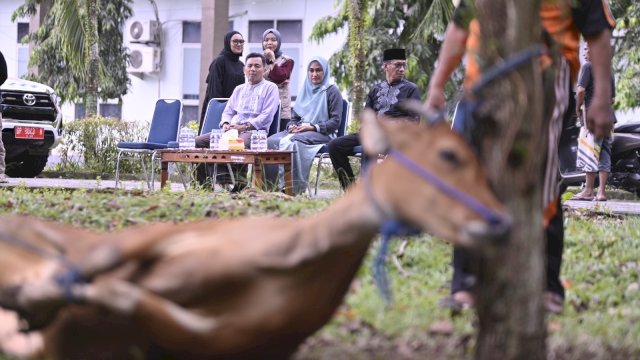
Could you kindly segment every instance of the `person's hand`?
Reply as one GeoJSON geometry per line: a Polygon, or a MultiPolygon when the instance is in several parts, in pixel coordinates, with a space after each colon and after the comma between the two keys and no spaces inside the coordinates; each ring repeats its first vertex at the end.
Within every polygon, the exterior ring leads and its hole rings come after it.
{"type": "Polygon", "coordinates": [[[265,49],[263,53],[266,58],[268,63],[273,63],[275,60],[275,55],[273,51],[269,49],[265,49]]]}
{"type": "Polygon", "coordinates": [[[433,110],[440,112],[446,109],[446,101],[443,89],[434,87],[429,90],[428,96],[425,102],[424,107],[428,110],[426,111],[433,110]]]}
{"type": "Polygon", "coordinates": [[[229,126],[231,129],[235,129],[239,131],[237,132],[245,132],[249,130],[250,129],[250,125],[248,124],[237,124],[229,126]]]}
{"type": "Polygon", "coordinates": [[[592,132],[595,138],[599,139],[609,135],[611,133],[613,126],[613,112],[609,99],[605,99],[594,97],[593,101],[590,106],[587,112],[586,125],[588,130],[592,132]]]}
{"type": "Polygon", "coordinates": [[[230,130],[231,127],[230,127],[229,123],[224,123],[222,127],[223,130],[226,131],[230,130]]]}
{"type": "Polygon", "coordinates": [[[295,129],[292,130],[291,133],[300,133],[310,131],[314,131],[315,129],[315,127],[313,125],[309,124],[303,124],[295,126],[295,129]]]}

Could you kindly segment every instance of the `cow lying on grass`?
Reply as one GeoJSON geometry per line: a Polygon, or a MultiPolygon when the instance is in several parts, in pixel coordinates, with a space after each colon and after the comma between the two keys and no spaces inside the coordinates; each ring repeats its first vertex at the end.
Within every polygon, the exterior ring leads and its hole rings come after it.
{"type": "Polygon", "coordinates": [[[101,234],[23,216],[11,216],[0,219],[0,305],[7,310],[0,322],[0,351],[23,357],[46,355],[58,359],[126,359],[136,354],[171,354],[180,359],[220,358],[267,359],[288,358],[305,339],[327,323],[343,299],[371,243],[384,220],[391,216],[457,244],[476,245],[496,237],[505,228],[497,224],[506,219],[503,208],[491,192],[479,161],[463,139],[442,123],[428,126],[379,121],[369,112],[363,116],[361,137],[365,148],[375,153],[393,149],[414,165],[409,165],[392,156],[371,169],[365,184],[357,184],[326,210],[307,218],[250,217],[176,224],[158,224],[135,227],[112,233],[101,234]],[[448,193],[419,174],[428,170],[457,194],[448,193]],[[16,312],[28,323],[30,333],[19,333],[16,312]],[[79,276],[87,282],[75,282],[79,276]]]}

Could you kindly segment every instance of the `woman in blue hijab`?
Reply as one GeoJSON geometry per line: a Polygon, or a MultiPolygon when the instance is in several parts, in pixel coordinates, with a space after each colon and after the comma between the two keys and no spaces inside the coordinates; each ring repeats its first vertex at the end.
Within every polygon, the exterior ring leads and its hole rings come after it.
{"type": "MultiPolygon", "coordinates": [[[[343,107],[343,99],[339,90],[335,85],[329,83],[329,72],[327,59],[317,56],[308,63],[307,74],[302,91],[298,96],[292,111],[291,121],[287,125],[286,129],[269,137],[268,142],[269,149],[294,150],[292,168],[294,193],[299,194],[306,190],[311,165],[316,154],[321,147],[335,137],[341,119],[343,107]]],[[[265,168],[267,184],[276,184],[278,173],[282,174],[283,170],[281,165],[279,172],[277,166],[273,165],[265,168]]],[[[282,175],[279,184],[283,184],[282,175]]]]}

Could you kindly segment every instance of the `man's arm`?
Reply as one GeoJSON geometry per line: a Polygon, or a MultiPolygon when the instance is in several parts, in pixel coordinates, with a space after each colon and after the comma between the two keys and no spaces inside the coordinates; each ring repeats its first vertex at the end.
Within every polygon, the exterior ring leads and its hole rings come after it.
{"type": "Polygon", "coordinates": [[[594,82],[594,94],[587,116],[587,128],[590,129],[596,138],[601,138],[608,135],[611,131],[613,126],[613,113],[611,105],[612,92],[611,91],[611,59],[612,51],[610,43],[611,35],[611,30],[608,29],[595,36],[586,38],[592,53],[592,67],[594,82]]]}
{"type": "Polygon", "coordinates": [[[592,81],[591,70],[591,65],[587,62],[581,69],[579,76],[577,85],[576,90],[576,107],[575,111],[578,118],[581,122],[581,108],[585,101],[585,95],[586,89],[592,81]]]}
{"type": "Polygon", "coordinates": [[[572,10],[574,19],[578,28],[586,40],[589,46],[591,57],[592,74],[594,83],[594,94],[587,114],[586,125],[596,138],[601,138],[609,134],[613,126],[613,112],[611,106],[611,76],[611,63],[612,51],[610,41],[615,21],[612,17],[607,2],[603,0],[581,0],[572,10]]]}
{"type": "Polygon", "coordinates": [[[442,110],[446,109],[446,101],[444,95],[444,88],[452,73],[461,62],[465,51],[469,31],[453,22],[448,25],[444,40],[440,50],[437,65],[431,78],[428,89],[428,96],[425,105],[428,108],[442,110]]]}

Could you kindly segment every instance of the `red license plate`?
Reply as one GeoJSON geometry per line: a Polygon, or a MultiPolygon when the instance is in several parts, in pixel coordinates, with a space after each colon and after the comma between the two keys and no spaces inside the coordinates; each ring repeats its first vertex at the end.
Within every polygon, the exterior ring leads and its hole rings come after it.
{"type": "Polygon", "coordinates": [[[33,127],[15,126],[14,130],[15,132],[15,138],[22,139],[44,139],[44,128],[33,127]]]}

